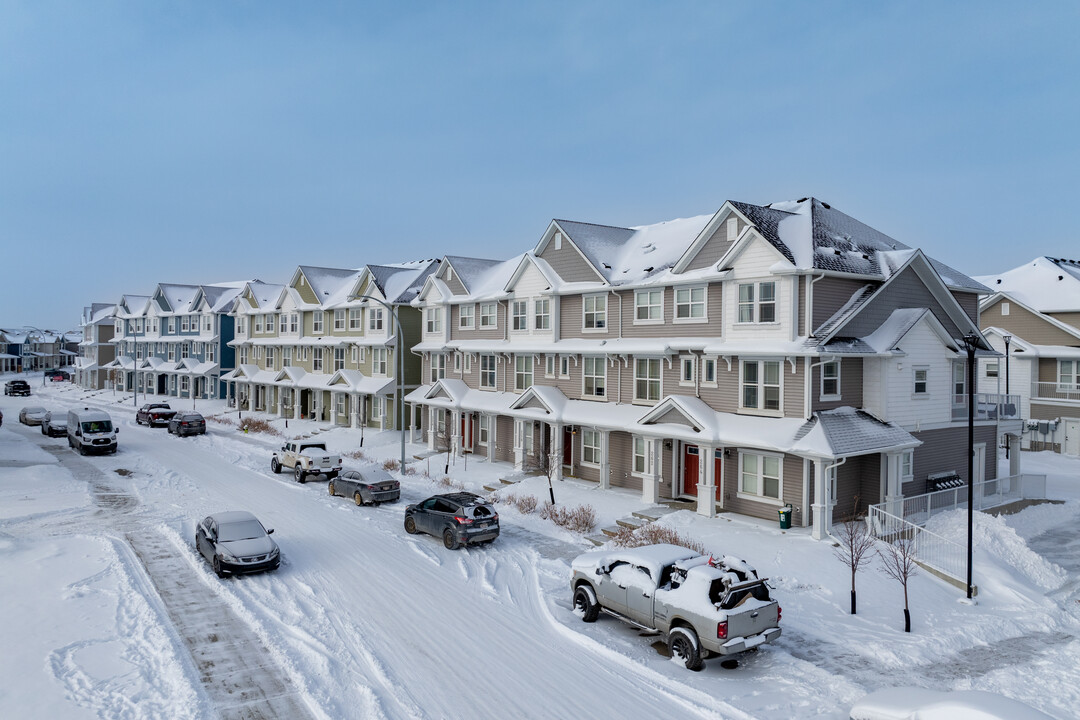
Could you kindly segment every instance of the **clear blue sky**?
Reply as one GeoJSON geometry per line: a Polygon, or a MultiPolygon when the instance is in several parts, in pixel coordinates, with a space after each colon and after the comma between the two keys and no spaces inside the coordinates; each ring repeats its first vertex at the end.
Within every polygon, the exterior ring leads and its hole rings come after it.
{"type": "Polygon", "coordinates": [[[715,211],[727,198],[758,203],[815,195],[870,225],[971,274],[993,273],[1041,255],[1080,257],[1076,216],[1080,166],[1080,3],[930,2],[477,3],[65,2],[0,0],[0,324],[73,328],[83,305],[150,291],[158,281],[202,283],[255,277],[281,283],[299,263],[343,267],[454,254],[507,257],[532,247],[553,217],[620,225],[643,224],[715,211]]]}

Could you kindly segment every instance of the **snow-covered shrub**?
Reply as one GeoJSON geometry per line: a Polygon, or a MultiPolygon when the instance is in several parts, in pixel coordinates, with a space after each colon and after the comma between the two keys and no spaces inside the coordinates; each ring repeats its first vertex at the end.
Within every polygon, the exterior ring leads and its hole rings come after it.
{"type": "Polygon", "coordinates": [[[437,485],[450,489],[454,489],[462,492],[465,488],[463,484],[454,481],[448,476],[444,476],[435,481],[437,485]]]}
{"type": "Polygon", "coordinates": [[[595,529],[597,522],[596,510],[590,505],[583,505],[571,508],[555,505],[546,500],[541,507],[540,514],[541,518],[549,520],[557,525],[573,532],[584,533],[590,532],[595,529]]]}
{"type": "Polygon", "coordinates": [[[404,476],[412,476],[417,474],[417,471],[415,467],[406,465],[402,469],[401,474],[404,476]]]}
{"type": "Polygon", "coordinates": [[[241,431],[251,434],[252,433],[266,434],[276,436],[280,436],[283,434],[275,428],[266,420],[255,418],[246,418],[240,421],[239,427],[241,431]]]}
{"type": "Polygon", "coordinates": [[[387,471],[397,471],[400,467],[400,462],[396,459],[392,458],[388,458],[382,463],[382,468],[387,471]]]}
{"type": "Polygon", "coordinates": [[[228,417],[220,416],[206,416],[205,419],[222,425],[226,425],[230,426],[235,425],[235,421],[228,417]]]}
{"type": "Polygon", "coordinates": [[[366,453],[362,450],[358,449],[353,451],[342,453],[343,456],[348,458],[362,461],[367,459],[366,453]]]}
{"type": "Polygon", "coordinates": [[[674,528],[656,523],[649,523],[635,529],[626,527],[622,527],[612,540],[616,546],[631,548],[654,544],[670,544],[688,548],[703,555],[708,554],[704,545],[694,538],[683,536],[674,528]]]}
{"type": "Polygon", "coordinates": [[[518,511],[524,514],[530,514],[536,509],[538,502],[537,498],[531,495],[527,495],[515,499],[514,504],[518,511]]]}

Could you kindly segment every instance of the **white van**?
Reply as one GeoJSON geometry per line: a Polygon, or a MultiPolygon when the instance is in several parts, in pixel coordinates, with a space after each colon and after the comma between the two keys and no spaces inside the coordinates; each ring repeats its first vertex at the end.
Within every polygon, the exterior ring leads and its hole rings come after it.
{"type": "Polygon", "coordinates": [[[117,449],[117,441],[116,434],[118,430],[113,424],[111,418],[106,411],[85,408],[69,411],[67,427],[69,446],[78,450],[80,454],[95,453],[115,453],[117,449]]]}

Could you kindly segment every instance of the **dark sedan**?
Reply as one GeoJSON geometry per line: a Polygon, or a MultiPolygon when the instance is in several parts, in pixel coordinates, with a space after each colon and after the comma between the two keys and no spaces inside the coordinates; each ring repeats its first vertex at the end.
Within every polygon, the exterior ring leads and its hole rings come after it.
{"type": "Polygon", "coordinates": [[[204,417],[200,413],[194,412],[179,412],[170,419],[168,425],[168,432],[180,436],[184,436],[198,434],[205,434],[206,430],[206,425],[204,417]]]}
{"type": "Polygon", "coordinates": [[[46,414],[41,424],[41,433],[50,437],[67,437],[67,423],[66,414],[49,411],[46,414]]]}
{"type": "Polygon", "coordinates": [[[492,506],[477,495],[466,492],[461,492],[434,496],[420,503],[406,507],[404,525],[406,531],[411,534],[423,532],[442,538],[445,548],[455,549],[462,545],[489,543],[498,537],[500,528],[498,515],[492,506]]]}
{"type": "Polygon", "coordinates": [[[269,537],[275,530],[267,530],[252,513],[244,511],[230,511],[208,516],[197,527],[195,535],[196,548],[212,566],[219,578],[231,574],[251,573],[277,569],[280,563],[280,551],[274,540],[269,537]]]}
{"type": "Polygon", "coordinates": [[[352,497],[357,505],[366,505],[397,501],[400,497],[400,483],[383,470],[375,468],[370,468],[362,471],[352,470],[345,471],[328,483],[328,491],[331,496],[352,497]]]}

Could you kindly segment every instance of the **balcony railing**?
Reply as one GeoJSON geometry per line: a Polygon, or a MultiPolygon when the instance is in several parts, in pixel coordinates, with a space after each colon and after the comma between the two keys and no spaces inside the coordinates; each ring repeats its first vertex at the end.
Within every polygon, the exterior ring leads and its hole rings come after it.
{"type": "MultiPolygon", "coordinates": [[[[1020,395],[1016,394],[976,393],[974,420],[992,420],[1019,419],[1020,405],[1020,395]]],[[[953,395],[952,420],[966,420],[968,416],[967,404],[968,395],[953,395]]]]}
{"type": "Polygon", "coordinates": [[[1034,382],[1032,385],[1032,398],[1063,401],[1080,403],[1080,386],[1073,383],[1041,382],[1034,382]]]}
{"type": "MultiPolygon", "coordinates": [[[[908,497],[872,506],[908,522],[921,526],[935,515],[955,509],[965,509],[967,505],[967,485],[961,487],[908,497]]],[[[975,510],[986,510],[1023,499],[1044,499],[1046,492],[1046,475],[1022,474],[978,482],[973,489],[975,510]]]]}

